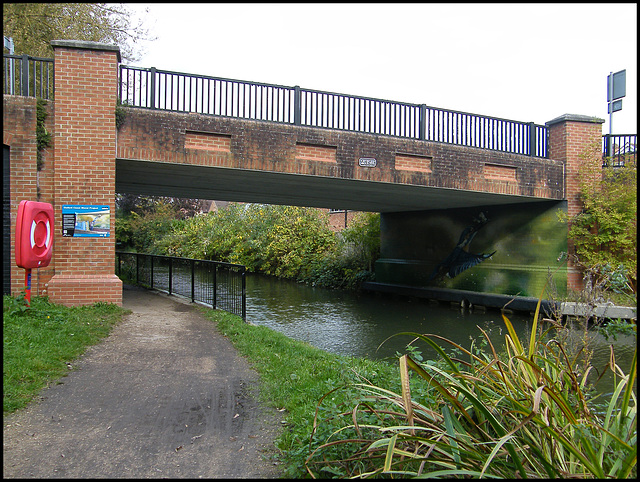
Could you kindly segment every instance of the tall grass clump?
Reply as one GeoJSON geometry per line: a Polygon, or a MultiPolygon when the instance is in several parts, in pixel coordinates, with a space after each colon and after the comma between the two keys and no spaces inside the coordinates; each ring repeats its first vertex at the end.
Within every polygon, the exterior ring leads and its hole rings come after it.
{"type": "Polygon", "coordinates": [[[528,343],[519,339],[509,319],[502,315],[507,330],[504,351],[498,352],[482,329],[484,349],[472,346],[470,350],[437,335],[400,333],[422,341],[437,350],[439,361],[422,362],[415,350],[399,357],[400,390],[396,391],[380,384],[362,383],[350,385],[359,394],[346,406],[328,416],[322,408],[328,395],[320,401],[306,466],[310,477],[371,477],[612,478],[628,478],[637,476],[636,377],[637,349],[630,367],[618,366],[612,349],[608,366],[615,378],[615,390],[602,411],[595,407],[587,380],[590,369],[582,370],[576,361],[579,354],[572,354],[554,334],[554,324],[545,329],[538,325],[540,306],[539,301],[528,343]],[[451,345],[458,356],[445,352],[443,346],[451,345]],[[416,384],[417,380],[426,383],[428,388],[416,384]]]}

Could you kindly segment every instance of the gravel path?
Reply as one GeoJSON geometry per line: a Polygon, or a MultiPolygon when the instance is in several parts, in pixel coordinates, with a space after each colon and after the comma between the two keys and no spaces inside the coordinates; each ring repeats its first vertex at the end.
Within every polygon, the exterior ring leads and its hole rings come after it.
{"type": "Polygon", "coordinates": [[[108,337],[85,353],[70,373],[57,384],[43,390],[37,400],[25,409],[4,418],[3,460],[4,478],[276,478],[282,475],[282,467],[273,462],[274,442],[281,425],[281,413],[258,404],[256,390],[257,374],[207,319],[192,304],[161,294],[125,285],[123,307],[132,310],[108,337]]]}

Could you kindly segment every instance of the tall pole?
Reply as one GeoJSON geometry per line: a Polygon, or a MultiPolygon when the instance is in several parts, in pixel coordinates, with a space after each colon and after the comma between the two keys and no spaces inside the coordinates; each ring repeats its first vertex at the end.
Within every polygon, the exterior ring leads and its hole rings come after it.
{"type": "Polygon", "coordinates": [[[609,94],[608,98],[609,106],[609,135],[613,134],[612,133],[612,125],[613,103],[613,74],[614,73],[610,72],[609,79],[609,94]]]}

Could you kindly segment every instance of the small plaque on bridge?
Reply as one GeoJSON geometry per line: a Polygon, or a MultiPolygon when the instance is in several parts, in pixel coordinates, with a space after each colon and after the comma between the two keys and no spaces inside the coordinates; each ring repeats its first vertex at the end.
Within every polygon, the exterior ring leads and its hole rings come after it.
{"type": "Polygon", "coordinates": [[[359,166],[362,167],[376,167],[378,161],[374,158],[359,158],[359,166]]]}

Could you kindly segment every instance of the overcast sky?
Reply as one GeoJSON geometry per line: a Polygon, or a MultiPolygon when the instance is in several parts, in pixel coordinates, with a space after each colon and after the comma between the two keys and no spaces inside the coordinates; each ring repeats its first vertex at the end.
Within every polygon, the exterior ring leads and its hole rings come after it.
{"type": "Polygon", "coordinates": [[[580,4],[366,4],[263,4],[129,4],[136,11],[150,8],[143,18],[145,25],[157,39],[143,45],[145,54],[134,65],[172,71],[267,83],[405,102],[521,121],[542,124],[566,113],[598,117],[604,120],[603,134],[609,133],[606,93],[607,75],[626,69],[626,94],[622,110],[613,114],[613,134],[637,134],[637,7],[636,3],[580,4]]]}

